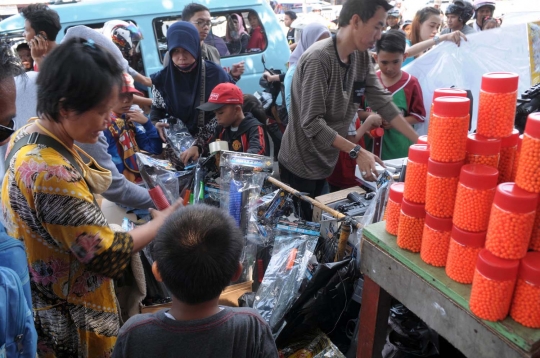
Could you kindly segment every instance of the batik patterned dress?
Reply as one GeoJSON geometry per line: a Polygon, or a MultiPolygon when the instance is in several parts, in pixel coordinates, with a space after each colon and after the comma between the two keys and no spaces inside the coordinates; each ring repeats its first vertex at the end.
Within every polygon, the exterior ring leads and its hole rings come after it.
{"type": "MultiPolygon", "coordinates": [[[[112,279],[121,274],[129,262],[134,242],[129,234],[112,232],[99,207],[95,204],[88,185],[76,169],[58,152],[42,145],[32,144],[22,148],[12,159],[3,182],[2,193],[2,213],[8,233],[25,243],[30,273],[35,325],[38,332],[38,357],[109,357],[113,349],[120,325],[112,279]]],[[[23,126],[13,137],[17,139],[27,135],[23,126]]],[[[11,141],[7,153],[13,145],[11,141]]]]}

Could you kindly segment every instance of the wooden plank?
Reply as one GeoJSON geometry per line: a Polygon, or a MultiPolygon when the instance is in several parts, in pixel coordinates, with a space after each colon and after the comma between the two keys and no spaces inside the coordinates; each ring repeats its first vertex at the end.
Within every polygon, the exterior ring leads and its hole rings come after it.
{"type": "Polygon", "coordinates": [[[391,304],[391,296],[383,289],[366,275],[364,281],[358,335],[357,358],[378,358],[382,356],[382,351],[386,340],[389,312],[391,304]]]}
{"type": "MultiPolygon", "coordinates": [[[[422,261],[420,255],[405,250],[401,250],[397,245],[395,236],[389,235],[384,229],[385,223],[381,222],[366,227],[363,232],[366,240],[379,248],[398,261],[427,282],[437,290],[454,302],[469,315],[495,334],[511,342],[526,352],[533,352],[540,351],[540,329],[531,329],[523,326],[514,321],[509,317],[501,322],[491,322],[479,319],[470,313],[468,303],[470,295],[470,285],[464,285],[456,282],[447,277],[443,268],[437,268],[427,264],[422,261]]],[[[372,274],[372,279],[376,280],[372,274]]]]}

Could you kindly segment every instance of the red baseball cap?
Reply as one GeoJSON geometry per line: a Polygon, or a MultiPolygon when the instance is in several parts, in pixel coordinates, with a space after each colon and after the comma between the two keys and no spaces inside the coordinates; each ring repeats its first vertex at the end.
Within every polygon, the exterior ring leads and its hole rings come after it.
{"type": "Polygon", "coordinates": [[[142,93],[135,88],[134,81],[133,77],[127,73],[124,72],[123,75],[122,93],[131,93],[136,94],[140,96],[144,96],[142,93]]]}
{"type": "Polygon", "coordinates": [[[211,93],[207,102],[196,108],[203,111],[214,111],[226,105],[230,104],[234,104],[243,105],[243,94],[239,87],[231,83],[221,83],[214,88],[211,93]]]}

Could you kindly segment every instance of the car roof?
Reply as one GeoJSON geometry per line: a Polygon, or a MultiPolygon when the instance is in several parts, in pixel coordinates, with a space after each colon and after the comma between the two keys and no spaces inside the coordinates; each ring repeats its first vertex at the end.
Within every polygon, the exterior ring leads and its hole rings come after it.
{"type": "MultiPolygon", "coordinates": [[[[127,19],[133,16],[150,16],[155,14],[172,13],[181,14],[183,7],[192,1],[190,0],[164,0],[160,1],[150,0],[131,0],[128,2],[125,0],[86,0],[76,3],[57,5],[52,5],[49,7],[59,13],[62,24],[77,23],[94,22],[98,19],[103,22],[112,19],[123,18],[127,19]],[[107,12],[103,11],[103,5],[107,5],[107,12]]],[[[221,0],[205,0],[204,5],[213,11],[225,11],[229,8],[234,7],[234,8],[243,7],[248,8],[263,4],[264,0],[235,0],[232,6],[221,0]]],[[[21,30],[24,26],[24,21],[21,15],[17,14],[10,17],[0,22],[0,32],[21,30]]]]}

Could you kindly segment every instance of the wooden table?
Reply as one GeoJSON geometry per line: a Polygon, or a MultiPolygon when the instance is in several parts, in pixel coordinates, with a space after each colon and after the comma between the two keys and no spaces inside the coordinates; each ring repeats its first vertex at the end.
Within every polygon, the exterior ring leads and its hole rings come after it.
{"type": "Polygon", "coordinates": [[[490,322],[477,318],[470,312],[468,304],[471,286],[458,283],[447,277],[443,268],[437,268],[424,263],[418,254],[400,249],[396,243],[396,237],[389,234],[384,230],[385,223],[381,222],[365,227],[361,255],[361,270],[364,275],[364,282],[358,339],[357,358],[381,357],[381,352],[385,342],[391,297],[392,295],[469,358],[508,358],[521,357],[536,358],[540,357],[540,329],[529,329],[508,318],[501,322],[490,322]]]}

